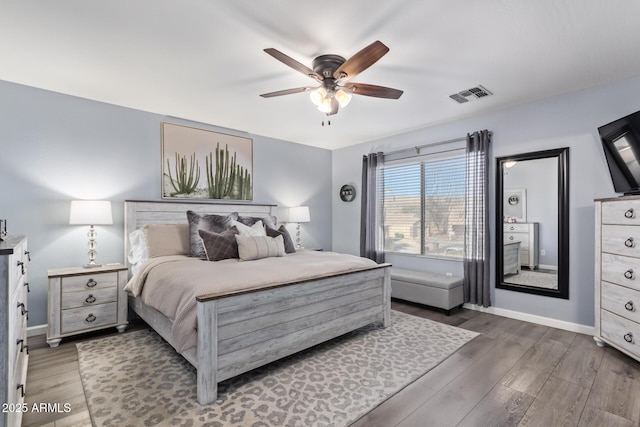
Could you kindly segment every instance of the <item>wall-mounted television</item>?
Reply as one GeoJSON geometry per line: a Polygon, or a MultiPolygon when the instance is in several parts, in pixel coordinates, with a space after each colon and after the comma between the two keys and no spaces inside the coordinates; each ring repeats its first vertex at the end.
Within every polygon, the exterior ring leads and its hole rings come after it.
{"type": "Polygon", "coordinates": [[[615,191],[619,193],[630,194],[640,194],[640,111],[634,113],[598,128],[609,170],[613,183],[615,191]]]}

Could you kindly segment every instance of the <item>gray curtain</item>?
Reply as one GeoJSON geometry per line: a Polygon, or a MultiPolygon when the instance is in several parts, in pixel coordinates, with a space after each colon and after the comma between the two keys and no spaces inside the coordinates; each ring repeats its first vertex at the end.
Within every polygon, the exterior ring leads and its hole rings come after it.
{"type": "Polygon", "coordinates": [[[490,307],[491,303],[490,298],[490,239],[488,219],[488,189],[489,151],[491,136],[489,131],[483,130],[467,136],[466,161],[465,230],[464,277],[464,302],[490,307]]]}
{"type": "Polygon", "coordinates": [[[383,237],[380,229],[379,222],[381,218],[381,207],[377,195],[378,188],[382,188],[382,183],[377,182],[381,179],[379,171],[383,163],[383,152],[378,152],[363,156],[361,202],[361,228],[360,255],[379,263],[384,262],[384,258],[383,237]]]}

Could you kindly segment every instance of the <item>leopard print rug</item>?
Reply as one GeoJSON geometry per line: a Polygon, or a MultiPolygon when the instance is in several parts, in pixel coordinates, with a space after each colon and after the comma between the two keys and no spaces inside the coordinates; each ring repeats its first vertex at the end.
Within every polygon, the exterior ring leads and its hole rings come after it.
{"type": "Polygon", "coordinates": [[[217,402],[201,407],[196,403],[196,376],[194,368],[154,332],[144,329],[77,344],[81,378],[94,426],[239,426],[243,427],[288,426],[347,426],[437,365],[478,334],[473,332],[398,312],[393,310],[390,328],[366,327],[219,384],[217,402]]]}

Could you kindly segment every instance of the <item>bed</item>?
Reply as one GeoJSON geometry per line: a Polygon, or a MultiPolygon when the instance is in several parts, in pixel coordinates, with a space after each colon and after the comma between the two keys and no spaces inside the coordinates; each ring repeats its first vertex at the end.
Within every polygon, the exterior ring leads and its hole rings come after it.
{"type": "MultiPolygon", "coordinates": [[[[197,402],[202,405],[216,401],[218,383],[261,366],[373,323],[386,327],[390,324],[390,264],[374,264],[352,270],[329,273],[316,277],[292,280],[282,279],[265,287],[240,291],[222,292],[213,291],[195,296],[195,309],[197,325],[196,345],[185,350],[176,341],[174,334],[174,321],[143,301],[140,297],[129,297],[129,306],[185,358],[197,371],[197,402]]],[[[128,237],[132,232],[146,224],[173,224],[186,223],[186,211],[222,215],[237,211],[242,215],[258,217],[272,216],[277,206],[272,205],[200,203],[164,201],[125,201],[125,253],[129,254],[130,244],[128,237]]],[[[323,256],[309,252],[300,254],[301,258],[323,256]]],[[[338,255],[327,253],[328,259],[338,255]]]]}

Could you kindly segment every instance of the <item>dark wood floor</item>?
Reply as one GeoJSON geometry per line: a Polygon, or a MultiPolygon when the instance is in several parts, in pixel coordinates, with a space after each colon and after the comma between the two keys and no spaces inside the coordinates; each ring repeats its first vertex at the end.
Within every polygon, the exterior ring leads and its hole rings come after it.
{"type": "MultiPolygon", "coordinates": [[[[354,427],[497,426],[598,426],[640,426],[640,363],[610,348],[603,349],[596,346],[592,337],[470,310],[454,310],[450,316],[423,306],[394,301],[392,305],[394,309],[482,333],[442,363],[355,423],[354,427]]],[[[29,343],[31,350],[27,383],[27,401],[30,405],[35,402],[71,403],[71,413],[26,413],[22,426],[89,426],[90,422],[79,375],[75,341],[65,340],[57,349],[49,349],[43,339],[31,338],[29,343]]]]}

